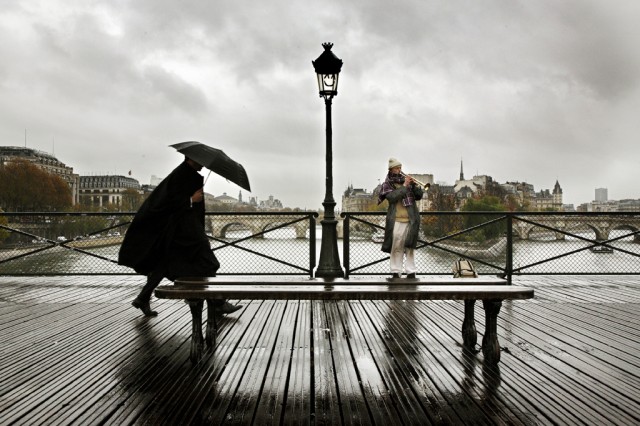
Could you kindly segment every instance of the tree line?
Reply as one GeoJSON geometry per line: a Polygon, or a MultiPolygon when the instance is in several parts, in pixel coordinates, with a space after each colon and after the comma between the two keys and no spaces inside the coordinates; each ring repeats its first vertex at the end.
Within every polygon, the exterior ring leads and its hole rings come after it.
{"type": "Polygon", "coordinates": [[[60,177],[46,171],[26,159],[17,159],[0,166],[0,207],[7,212],[27,212],[40,211],[44,212],[65,211],[72,206],[72,195],[68,184],[60,177]]]}

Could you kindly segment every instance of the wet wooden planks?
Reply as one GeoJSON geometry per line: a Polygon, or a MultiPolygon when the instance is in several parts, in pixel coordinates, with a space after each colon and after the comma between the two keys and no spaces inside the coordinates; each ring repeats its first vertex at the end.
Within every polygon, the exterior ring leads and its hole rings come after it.
{"type": "MultiPolygon", "coordinates": [[[[215,351],[211,351],[193,368],[189,361],[190,314],[182,301],[153,301],[161,316],[146,319],[128,305],[142,281],[137,277],[0,277],[0,424],[448,424],[634,424],[640,422],[640,359],[638,339],[640,283],[637,277],[526,277],[517,283],[535,288],[535,300],[504,302],[499,318],[499,334],[504,350],[499,367],[484,365],[481,354],[471,353],[461,347],[462,302],[449,301],[242,301],[244,309],[221,320],[215,351]]],[[[479,334],[483,333],[483,309],[475,310],[479,334]]]]}

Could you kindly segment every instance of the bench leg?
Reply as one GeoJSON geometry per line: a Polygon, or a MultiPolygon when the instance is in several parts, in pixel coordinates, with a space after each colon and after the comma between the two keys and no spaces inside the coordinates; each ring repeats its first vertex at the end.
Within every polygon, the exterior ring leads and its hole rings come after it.
{"type": "Polygon", "coordinates": [[[214,307],[214,303],[215,299],[206,299],[207,305],[207,325],[206,329],[205,340],[207,348],[212,348],[215,344],[216,337],[217,333],[217,322],[214,307]]]}
{"type": "Polygon", "coordinates": [[[477,342],[477,333],[475,324],[474,313],[474,309],[476,300],[465,300],[465,304],[464,319],[462,327],[462,331],[463,343],[464,347],[468,349],[473,349],[477,342]]]}
{"type": "Polygon", "coordinates": [[[483,306],[484,306],[486,322],[485,327],[485,332],[482,343],[482,351],[486,361],[492,364],[498,364],[500,360],[500,347],[497,335],[497,320],[498,314],[501,308],[502,302],[501,300],[483,300],[483,306]]]}
{"type": "Polygon", "coordinates": [[[192,316],[192,333],[190,353],[190,361],[195,364],[201,359],[203,351],[204,345],[202,333],[202,322],[203,300],[196,300],[190,299],[186,301],[190,308],[192,316]]]}

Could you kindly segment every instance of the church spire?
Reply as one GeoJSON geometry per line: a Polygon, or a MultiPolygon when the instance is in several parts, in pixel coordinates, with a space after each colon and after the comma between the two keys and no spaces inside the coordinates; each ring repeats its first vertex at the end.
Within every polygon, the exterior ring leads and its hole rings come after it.
{"type": "Polygon", "coordinates": [[[462,181],[464,180],[463,167],[463,161],[461,157],[460,172],[460,178],[458,178],[462,181]]]}
{"type": "Polygon", "coordinates": [[[562,189],[557,179],[556,182],[554,186],[553,193],[554,194],[562,194],[562,189]]]}

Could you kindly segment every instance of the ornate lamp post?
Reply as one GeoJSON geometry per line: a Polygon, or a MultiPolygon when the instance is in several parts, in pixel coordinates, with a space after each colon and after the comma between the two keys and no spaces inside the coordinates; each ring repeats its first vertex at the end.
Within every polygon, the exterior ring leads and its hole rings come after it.
{"type": "Polygon", "coordinates": [[[326,180],[325,197],[323,202],[324,212],[324,218],[321,222],[322,228],[322,239],[320,253],[319,264],[315,274],[317,277],[330,278],[343,277],[344,273],[341,267],[337,243],[337,222],[335,218],[335,201],[333,197],[332,155],[332,136],[331,113],[332,97],[337,96],[338,78],[343,62],[333,54],[331,50],[333,43],[323,43],[324,51],[316,60],[312,62],[317,75],[320,97],[324,97],[326,110],[326,180]]]}

